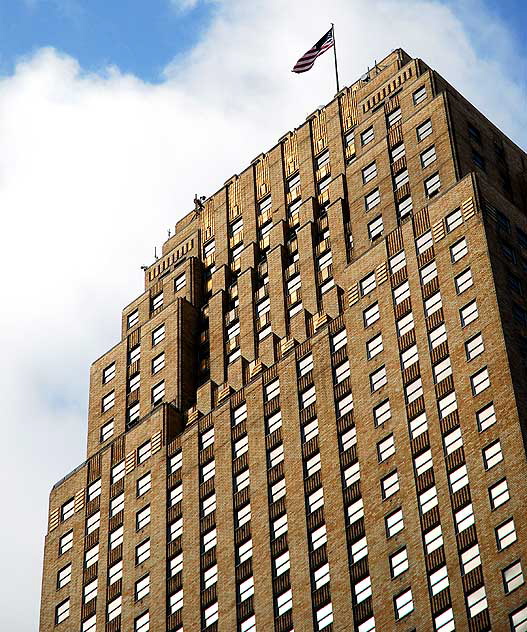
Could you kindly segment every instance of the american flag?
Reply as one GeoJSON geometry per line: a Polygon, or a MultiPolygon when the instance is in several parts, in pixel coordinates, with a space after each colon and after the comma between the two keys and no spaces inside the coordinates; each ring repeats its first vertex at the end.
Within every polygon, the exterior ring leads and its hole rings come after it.
{"type": "Polygon", "coordinates": [[[313,67],[316,58],[334,45],[333,28],[331,28],[321,39],[298,60],[292,70],[292,72],[301,73],[308,71],[313,67]]]}

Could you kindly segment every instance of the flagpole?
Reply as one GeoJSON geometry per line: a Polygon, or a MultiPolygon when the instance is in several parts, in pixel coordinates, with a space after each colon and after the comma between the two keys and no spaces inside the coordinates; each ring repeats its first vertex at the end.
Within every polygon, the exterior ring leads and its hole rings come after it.
{"type": "Polygon", "coordinates": [[[334,25],[335,24],[331,23],[332,31],[333,42],[334,56],[335,71],[336,79],[337,93],[340,93],[339,82],[338,67],[337,62],[336,47],[336,43],[334,29],[334,25]]]}

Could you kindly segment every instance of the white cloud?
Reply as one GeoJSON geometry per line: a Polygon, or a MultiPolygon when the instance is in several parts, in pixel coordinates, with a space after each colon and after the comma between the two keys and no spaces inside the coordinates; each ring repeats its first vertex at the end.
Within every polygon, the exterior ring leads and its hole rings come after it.
{"type": "Polygon", "coordinates": [[[0,80],[0,204],[3,220],[0,243],[3,260],[3,307],[0,313],[2,394],[0,430],[5,441],[0,476],[9,521],[3,521],[0,554],[4,568],[13,569],[0,585],[5,605],[0,612],[0,629],[24,632],[36,629],[42,542],[46,524],[47,496],[51,484],[84,459],[88,365],[118,340],[121,308],[142,291],[140,264],[152,262],[154,244],[160,244],[168,227],[191,208],[194,193],[208,195],[219,188],[223,182],[334,94],[333,60],[330,53],[319,59],[311,72],[298,76],[289,72],[295,60],[321,36],[331,21],[335,22],[342,83],[349,84],[393,48],[401,46],[429,62],[519,143],[525,143],[527,124],[520,87],[509,79],[508,64],[520,62],[509,48],[491,49],[486,40],[488,32],[499,28],[482,10],[471,28],[474,41],[486,42],[484,59],[475,49],[464,24],[448,9],[433,1],[374,0],[370,3],[289,1],[286,12],[282,0],[220,2],[216,15],[197,47],[168,65],[163,83],[154,86],[111,68],[100,74],[85,74],[76,61],[49,48],[20,63],[13,76],[0,80]]]}
{"type": "Polygon", "coordinates": [[[200,0],[169,0],[170,5],[177,10],[182,12],[189,11],[193,9],[198,5],[200,0]]]}

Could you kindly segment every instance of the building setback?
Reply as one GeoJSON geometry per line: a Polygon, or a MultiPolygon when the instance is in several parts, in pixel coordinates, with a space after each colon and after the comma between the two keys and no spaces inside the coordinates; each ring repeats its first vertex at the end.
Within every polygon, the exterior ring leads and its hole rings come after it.
{"type": "Polygon", "coordinates": [[[527,340],[527,156],[423,61],[396,50],[272,148],[176,224],[175,234],[164,244],[162,255],[145,273],[145,291],[122,311],[122,340],[92,364],[86,461],[52,488],[45,550],[40,632],[188,632],[391,631],[527,631],[527,417],[526,376],[527,340]]]}

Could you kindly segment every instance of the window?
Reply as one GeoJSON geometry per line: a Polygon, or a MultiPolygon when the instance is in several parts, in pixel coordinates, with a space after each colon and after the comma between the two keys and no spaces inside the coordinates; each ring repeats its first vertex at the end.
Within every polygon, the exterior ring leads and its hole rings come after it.
{"type": "MultiPolygon", "coordinates": [[[[332,603],[330,602],[316,610],[317,631],[321,631],[333,623],[333,614],[332,603]]],[[[317,580],[317,573],[322,572],[322,567],[315,572],[315,584],[316,588],[323,585],[329,581],[329,566],[327,572],[327,579],[324,578],[323,582],[317,580]]],[[[328,566],[327,564],[324,566],[328,566]]]]}
{"type": "Polygon", "coordinates": [[[56,625],[60,624],[68,618],[70,614],[70,599],[68,598],[56,606],[55,613],[55,621],[56,625]]]}
{"type": "Polygon", "coordinates": [[[485,588],[486,587],[482,586],[471,593],[467,595],[467,603],[469,611],[470,617],[473,618],[488,607],[485,588]]]}
{"type": "Polygon", "coordinates": [[[375,272],[372,272],[360,281],[360,285],[361,295],[365,296],[375,289],[376,283],[375,272]]]}
{"type": "Polygon", "coordinates": [[[438,504],[437,491],[435,486],[432,486],[420,494],[418,498],[421,514],[423,515],[432,509],[438,504]]]}
{"type": "Polygon", "coordinates": [[[420,154],[421,164],[424,169],[431,164],[436,161],[436,153],[435,146],[433,145],[427,149],[420,154]]]}
{"type": "Polygon", "coordinates": [[[123,526],[121,526],[111,532],[110,533],[109,538],[110,550],[112,550],[118,546],[123,543],[123,532],[124,534],[123,526]]]}
{"type": "Polygon", "coordinates": [[[505,592],[507,594],[513,591],[524,584],[524,577],[520,559],[508,567],[503,569],[502,573],[505,592]]]}
{"type": "Polygon", "coordinates": [[[290,569],[290,557],[288,549],[287,551],[279,556],[274,560],[275,572],[275,576],[277,577],[290,569]]]}
{"type": "Polygon", "coordinates": [[[368,618],[368,619],[358,626],[358,632],[375,632],[375,618],[376,617],[372,616],[368,618]]]}
{"type": "Polygon", "coordinates": [[[365,577],[365,578],[354,584],[353,588],[355,596],[356,602],[358,604],[370,597],[372,593],[371,586],[371,580],[370,576],[365,577]]]}
{"type": "Polygon", "coordinates": [[[456,277],[455,278],[455,285],[457,293],[461,294],[471,287],[473,284],[473,280],[471,271],[470,267],[456,277]]]}
{"type": "Polygon", "coordinates": [[[405,156],[405,147],[404,143],[400,143],[397,145],[392,149],[391,148],[390,154],[391,162],[393,163],[405,156]]]}
{"type": "Polygon", "coordinates": [[[386,369],[384,365],[369,375],[371,392],[375,392],[384,386],[387,382],[387,378],[386,369]]]}
{"type": "Polygon", "coordinates": [[[96,545],[85,552],[84,560],[85,568],[88,568],[94,564],[98,562],[99,552],[99,544],[96,545]]]}
{"type": "Polygon", "coordinates": [[[150,590],[150,577],[151,576],[147,575],[135,582],[135,596],[136,602],[149,594],[150,590]]]}
{"type": "Polygon", "coordinates": [[[445,324],[443,323],[429,333],[429,340],[430,348],[434,349],[443,343],[447,341],[447,334],[445,324]]]}
{"type": "Polygon", "coordinates": [[[434,617],[434,628],[435,632],[455,632],[455,625],[452,607],[448,609],[438,615],[434,617]]]}
{"type": "Polygon", "coordinates": [[[171,474],[178,470],[182,467],[182,451],[180,450],[170,457],[168,468],[169,474],[171,474]]]}
{"type": "Polygon", "coordinates": [[[186,276],[184,272],[183,274],[182,274],[175,278],[174,285],[174,291],[177,292],[184,288],[186,285],[186,276]]]}
{"type": "Polygon", "coordinates": [[[305,464],[306,466],[306,476],[308,477],[320,470],[321,466],[320,458],[320,454],[318,451],[315,455],[308,459],[305,464]]]}
{"type": "Polygon", "coordinates": [[[105,412],[109,410],[114,406],[115,400],[115,391],[112,390],[111,392],[106,395],[102,398],[102,412],[105,412]]]}
{"type": "MultiPolygon", "coordinates": [[[[335,368],[334,376],[334,380],[335,384],[339,384],[348,378],[350,374],[349,360],[345,360],[345,361],[335,368]]],[[[381,344],[382,346],[382,339],[381,344]]]]}
{"type": "Polygon", "coordinates": [[[432,134],[432,123],[430,119],[421,124],[416,128],[417,138],[419,142],[425,138],[432,134]]]}
{"type": "Polygon", "coordinates": [[[405,547],[389,556],[391,575],[393,579],[406,571],[409,567],[407,548],[405,547]]]}
{"type": "Polygon", "coordinates": [[[405,388],[405,394],[406,400],[408,404],[416,400],[423,395],[422,381],[420,377],[415,380],[409,383],[405,388]]]}
{"type": "Polygon", "coordinates": [[[479,545],[475,544],[461,553],[461,562],[463,574],[466,575],[481,564],[479,545]]]}
{"type": "Polygon", "coordinates": [[[413,93],[413,101],[414,105],[417,105],[426,100],[427,96],[426,86],[424,85],[423,85],[413,93]]]}
{"type": "Polygon", "coordinates": [[[112,363],[103,369],[102,378],[102,383],[105,384],[112,380],[115,376],[116,368],[115,362],[112,362],[112,363]]]}
{"type": "Polygon", "coordinates": [[[140,345],[136,345],[136,346],[132,348],[129,352],[128,357],[128,364],[132,364],[140,359],[140,352],[141,350],[140,345]]]}
{"type": "Polygon", "coordinates": [[[368,327],[379,319],[380,315],[378,302],[377,301],[364,310],[363,315],[364,327],[368,327]]]}
{"type": "Polygon", "coordinates": [[[503,523],[495,529],[498,550],[502,550],[513,544],[517,539],[515,527],[514,520],[515,519],[511,518],[503,523]]]}
{"type": "Polygon", "coordinates": [[[418,356],[417,345],[414,344],[400,354],[401,363],[403,370],[406,369],[418,361],[419,357],[418,356]]]}
{"type": "Polygon", "coordinates": [[[113,484],[121,479],[125,477],[125,462],[124,460],[114,466],[111,470],[111,483],[113,484]]]}
{"type": "Polygon", "coordinates": [[[361,142],[362,146],[364,146],[371,142],[374,138],[374,130],[373,126],[372,126],[367,129],[361,133],[361,142]]]}
{"type": "Polygon", "coordinates": [[[84,591],[83,600],[85,604],[97,596],[98,580],[96,579],[89,583],[84,586],[84,591]]]}
{"type": "Polygon", "coordinates": [[[385,517],[385,525],[387,537],[389,538],[404,529],[404,524],[403,513],[401,507],[385,517]]]}
{"type": "Polygon", "coordinates": [[[468,251],[468,247],[465,236],[463,238],[454,243],[450,248],[451,259],[452,263],[455,263],[467,255],[468,251]]]}
{"type": "Polygon", "coordinates": [[[212,459],[202,465],[201,470],[201,483],[205,482],[215,476],[215,461],[216,460],[212,459]]]}
{"type": "Polygon", "coordinates": [[[284,457],[284,453],[283,444],[281,443],[273,449],[269,451],[268,459],[269,461],[269,467],[271,468],[283,461],[284,457]]]}
{"type": "Polygon", "coordinates": [[[454,513],[455,522],[456,524],[458,534],[467,529],[474,524],[475,521],[472,504],[470,503],[458,511],[454,513]]]}
{"type": "Polygon", "coordinates": [[[250,597],[254,594],[254,580],[253,575],[247,579],[241,582],[239,586],[239,601],[242,602],[250,597]]]}
{"type": "Polygon", "coordinates": [[[435,550],[443,546],[443,542],[442,529],[440,524],[430,529],[424,533],[425,546],[427,555],[431,553],[435,550]]]}
{"type": "Polygon", "coordinates": [[[71,499],[67,501],[62,505],[61,510],[61,521],[65,521],[71,517],[74,513],[74,498],[71,498],[71,499]]]}
{"type": "Polygon", "coordinates": [[[279,428],[281,427],[282,423],[281,411],[277,411],[277,412],[273,414],[266,419],[266,423],[267,429],[268,434],[271,434],[279,428]]]}
{"type": "Polygon", "coordinates": [[[376,163],[375,161],[362,169],[362,179],[364,184],[370,181],[376,177],[377,175],[377,170],[376,163]]]}
{"type": "Polygon", "coordinates": [[[70,530],[60,537],[59,542],[59,556],[66,552],[72,548],[73,538],[73,530],[70,530]]]}
{"type": "Polygon", "coordinates": [[[485,367],[479,371],[475,374],[470,377],[473,395],[477,395],[483,391],[490,386],[490,379],[487,367],[485,367]]]}
{"type": "Polygon", "coordinates": [[[214,427],[212,427],[202,433],[201,436],[201,450],[205,450],[208,447],[214,443],[214,427]]]}
{"type": "Polygon", "coordinates": [[[468,340],[465,344],[466,356],[469,361],[479,356],[485,350],[482,335],[483,334],[479,333],[477,335],[468,340]]]}
{"type": "Polygon", "coordinates": [[[151,300],[151,310],[154,311],[157,309],[161,308],[163,305],[163,294],[162,292],[154,296],[151,300]]]}
{"type": "Polygon", "coordinates": [[[377,443],[377,453],[379,462],[382,462],[386,460],[395,453],[395,447],[394,438],[393,434],[390,434],[381,441],[377,443]]]}
{"type": "Polygon", "coordinates": [[[271,486],[270,490],[271,502],[275,502],[286,495],[286,487],[285,478],[280,478],[276,483],[271,486]]]}
{"type": "Polygon", "coordinates": [[[96,628],[96,615],[94,615],[82,622],[81,632],[95,632],[96,628]]]}
{"type": "Polygon", "coordinates": [[[467,468],[466,465],[462,465],[449,473],[449,480],[451,488],[452,493],[455,493],[461,489],[469,484],[467,468]]]}
{"type": "Polygon", "coordinates": [[[276,519],[272,524],[273,538],[275,539],[279,537],[284,533],[287,533],[288,529],[288,523],[287,514],[283,514],[283,515],[276,519]]]}
{"type": "Polygon", "coordinates": [[[391,418],[391,414],[390,403],[388,399],[382,402],[373,408],[373,414],[375,426],[379,426],[383,424],[391,418]]]}
{"type": "Polygon", "coordinates": [[[159,403],[164,399],[165,393],[165,382],[164,380],[154,386],[151,390],[152,403],[155,405],[159,403]]]}
{"type": "Polygon", "coordinates": [[[139,314],[138,309],[135,309],[134,311],[127,315],[127,327],[130,328],[137,324],[139,321],[139,314]]]}
{"type": "Polygon", "coordinates": [[[343,472],[344,482],[346,487],[348,487],[360,480],[360,466],[358,460],[346,468],[343,472]]]}
{"type": "Polygon", "coordinates": [[[264,393],[265,401],[269,401],[277,397],[280,393],[280,388],[279,379],[276,379],[269,383],[264,386],[264,393]]]}
{"type": "Polygon", "coordinates": [[[277,597],[277,615],[279,616],[292,609],[292,592],[290,588],[277,597]]]}
{"type": "Polygon", "coordinates": [[[132,392],[139,389],[140,385],[140,373],[136,373],[129,378],[128,385],[128,392],[132,392]]]}
{"type": "Polygon", "coordinates": [[[237,554],[238,556],[238,563],[241,563],[247,559],[252,558],[252,538],[246,541],[239,545],[237,554]]]}
{"type": "Polygon", "coordinates": [[[468,135],[470,140],[474,141],[479,144],[481,143],[481,135],[480,131],[476,127],[469,123],[468,122],[467,127],[468,135]]]}
{"type": "Polygon", "coordinates": [[[341,435],[340,440],[341,444],[341,448],[343,452],[349,449],[356,444],[356,429],[354,425],[353,427],[348,430],[341,435]]]}
{"type": "Polygon", "coordinates": [[[86,533],[87,535],[95,531],[99,528],[100,524],[100,511],[98,511],[93,514],[87,518],[86,523],[86,533]]]}
{"type": "Polygon", "coordinates": [[[482,451],[483,460],[485,469],[489,470],[503,460],[503,455],[502,453],[500,440],[496,440],[484,448],[482,451]]]}
{"type": "Polygon", "coordinates": [[[304,443],[308,442],[313,438],[318,435],[318,419],[314,418],[302,427],[302,439],[304,443]]]}
{"type": "Polygon", "coordinates": [[[347,334],[345,329],[338,332],[331,337],[331,342],[332,352],[334,353],[347,344],[347,334]]]}
{"type": "Polygon", "coordinates": [[[165,354],[163,351],[162,353],[155,357],[152,361],[152,365],[151,370],[152,370],[152,374],[155,374],[164,368],[165,364],[165,354]]]}
{"type": "Polygon", "coordinates": [[[414,608],[411,588],[409,588],[398,596],[394,598],[394,604],[396,619],[398,620],[403,618],[412,612],[414,608]]]}
{"type": "Polygon", "coordinates": [[[433,240],[431,231],[428,231],[416,239],[416,248],[417,254],[421,254],[433,246],[433,240]]]}
{"type": "Polygon", "coordinates": [[[396,323],[398,336],[400,337],[404,335],[409,331],[411,331],[414,327],[414,321],[413,314],[414,313],[410,312],[395,322],[396,323]]]}
{"type": "Polygon", "coordinates": [[[410,196],[406,196],[399,201],[397,205],[397,210],[399,219],[403,219],[407,216],[412,212],[413,208],[412,198],[410,196]]]}
{"type": "Polygon", "coordinates": [[[410,297],[410,290],[408,281],[404,281],[403,283],[396,287],[393,291],[393,296],[394,304],[397,305],[401,303],[406,299],[410,297]]]}
{"type": "Polygon", "coordinates": [[[443,380],[452,375],[452,370],[450,358],[448,355],[445,359],[433,365],[433,369],[434,377],[436,384],[440,383],[443,380]]]}
{"type": "Polygon", "coordinates": [[[256,632],[256,622],[255,615],[252,615],[246,619],[242,620],[240,626],[240,632],[256,632]]]}
{"type": "Polygon", "coordinates": [[[479,315],[477,307],[476,300],[474,300],[460,309],[460,320],[463,327],[469,324],[478,318],[479,315]]]}
{"type": "Polygon", "coordinates": [[[217,583],[218,575],[218,568],[216,563],[214,565],[205,570],[203,574],[203,585],[204,589],[206,589],[213,585],[217,583]]]}
{"type": "Polygon", "coordinates": [[[491,426],[497,421],[494,406],[492,402],[476,413],[477,422],[479,431],[482,432],[486,430],[491,426]]]}
{"type": "Polygon", "coordinates": [[[398,477],[397,471],[395,471],[390,474],[381,480],[381,484],[382,498],[385,499],[389,497],[398,492],[400,487],[398,477]]]}
{"type": "Polygon", "coordinates": [[[458,427],[445,435],[444,434],[443,440],[445,452],[448,455],[452,453],[461,448],[463,444],[461,432],[461,429],[458,427]]]}
{"type": "Polygon", "coordinates": [[[401,269],[403,269],[406,265],[405,251],[403,250],[398,253],[389,259],[389,265],[391,274],[394,274],[401,269]]]}
{"type": "Polygon", "coordinates": [[[309,354],[300,359],[297,363],[297,369],[299,377],[303,376],[312,371],[313,367],[313,356],[311,352],[309,354]]]}
{"type": "Polygon", "coordinates": [[[427,449],[414,457],[414,465],[417,477],[419,476],[429,469],[433,467],[433,462],[431,450],[427,449]]]}
{"type": "Polygon", "coordinates": [[[112,419],[106,423],[101,427],[100,434],[100,441],[103,442],[107,440],[112,436],[113,436],[114,428],[114,420],[112,419]]]}
{"type": "Polygon", "coordinates": [[[380,215],[373,220],[368,224],[368,232],[370,240],[374,241],[373,240],[382,235],[384,230],[382,216],[380,215]]]}
{"type": "Polygon", "coordinates": [[[367,541],[365,536],[364,536],[352,543],[351,548],[351,554],[352,562],[355,563],[364,557],[366,557],[368,553],[367,541]]]}
{"type": "Polygon", "coordinates": [[[137,496],[139,497],[148,492],[151,488],[151,473],[149,472],[137,480],[137,496]]]}
{"type": "Polygon", "coordinates": [[[426,415],[425,411],[409,421],[409,425],[410,435],[411,439],[414,439],[425,432],[428,428],[426,415]]]}
{"type": "Polygon", "coordinates": [[[301,393],[300,394],[300,407],[302,410],[313,404],[317,401],[317,396],[314,385],[310,387],[301,393]]]}
{"type": "Polygon", "coordinates": [[[447,569],[446,564],[433,572],[429,576],[429,580],[430,588],[432,595],[436,595],[440,592],[445,589],[449,587],[449,581],[447,569]]]}
{"type": "Polygon", "coordinates": [[[201,511],[202,517],[205,517],[216,510],[216,494],[212,493],[203,499],[201,505],[202,503],[201,511]]]}
{"type": "Polygon", "coordinates": [[[310,538],[311,542],[312,550],[315,550],[327,542],[327,533],[326,526],[325,524],[310,533],[310,538]]]}
{"type": "Polygon", "coordinates": [[[441,185],[439,173],[436,173],[426,179],[424,183],[426,195],[429,197],[431,197],[436,194],[439,190],[441,185]]]}
{"type": "Polygon", "coordinates": [[[138,457],[138,464],[142,463],[148,459],[151,455],[151,442],[150,440],[142,444],[138,449],[137,455],[138,457]]]}
{"type": "Polygon", "coordinates": [[[437,269],[436,262],[432,261],[419,270],[420,274],[421,284],[425,285],[434,279],[437,275],[437,269]]]}
{"type": "Polygon", "coordinates": [[[392,111],[387,117],[387,124],[388,128],[391,127],[400,121],[402,116],[400,107],[398,107],[392,111]]]}
{"type": "Polygon", "coordinates": [[[236,517],[236,526],[240,528],[244,524],[250,521],[251,517],[251,506],[249,502],[242,507],[238,511],[236,517]]]}
{"type": "Polygon", "coordinates": [[[162,341],[165,337],[165,325],[163,324],[158,327],[152,332],[152,346],[155,346],[162,341]]]}
{"type": "Polygon", "coordinates": [[[461,209],[457,209],[445,217],[445,221],[446,227],[446,233],[450,233],[463,223],[463,219],[461,209]]]}
{"type": "Polygon", "coordinates": [[[169,540],[170,542],[178,538],[182,535],[183,531],[183,520],[181,516],[169,525],[169,540]]]}
{"type": "Polygon", "coordinates": [[[215,527],[207,532],[203,536],[203,554],[215,547],[217,542],[217,532],[215,527]]]}
{"type": "Polygon", "coordinates": [[[71,580],[72,563],[71,563],[59,570],[57,574],[57,589],[61,588],[68,584],[71,580]]]}
{"type": "Polygon", "coordinates": [[[363,500],[364,499],[360,498],[347,507],[347,511],[349,524],[352,524],[357,521],[364,517],[364,509],[363,500]]]}
{"type": "Polygon", "coordinates": [[[375,207],[380,203],[380,191],[378,187],[365,196],[365,207],[366,211],[369,211],[375,207]]]}
{"type": "Polygon", "coordinates": [[[453,391],[438,401],[439,414],[441,419],[443,419],[456,410],[457,410],[457,401],[455,391],[453,391]]]}
{"type": "Polygon", "coordinates": [[[136,530],[140,530],[149,524],[151,515],[150,505],[149,505],[140,510],[136,514],[136,530]]]}
{"type": "Polygon", "coordinates": [[[169,601],[170,613],[174,613],[182,609],[183,605],[183,589],[181,589],[170,596],[169,601]]]}
{"type": "Polygon", "coordinates": [[[409,182],[409,176],[408,171],[407,169],[403,169],[394,176],[394,189],[397,190],[409,182]]]}
{"type": "Polygon", "coordinates": [[[108,581],[109,585],[113,584],[122,578],[122,570],[123,564],[122,559],[108,569],[108,581]]]}
{"type": "MultiPolygon", "coordinates": [[[[383,351],[383,345],[382,334],[378,334],[378,335],[368,341],[366,345],[368,359],[371,359],[383,351]]],[[[348,366],[348,372],[346,376],[349,375],[349,363],[347,360],[346,363],[348,366]]]]}
{"type": "Polygon", "coordinates": [[[182,481],[169,490],[169,506],[171,507],[178,503],[182,501],[183,495],[183,486],[182,481]]]}
{"type": "Polygon", "coordinates": [[[147,560],[150,556],[150,539],[148,539],[136,546],[136,565],[140,564],[147,560]]]}

